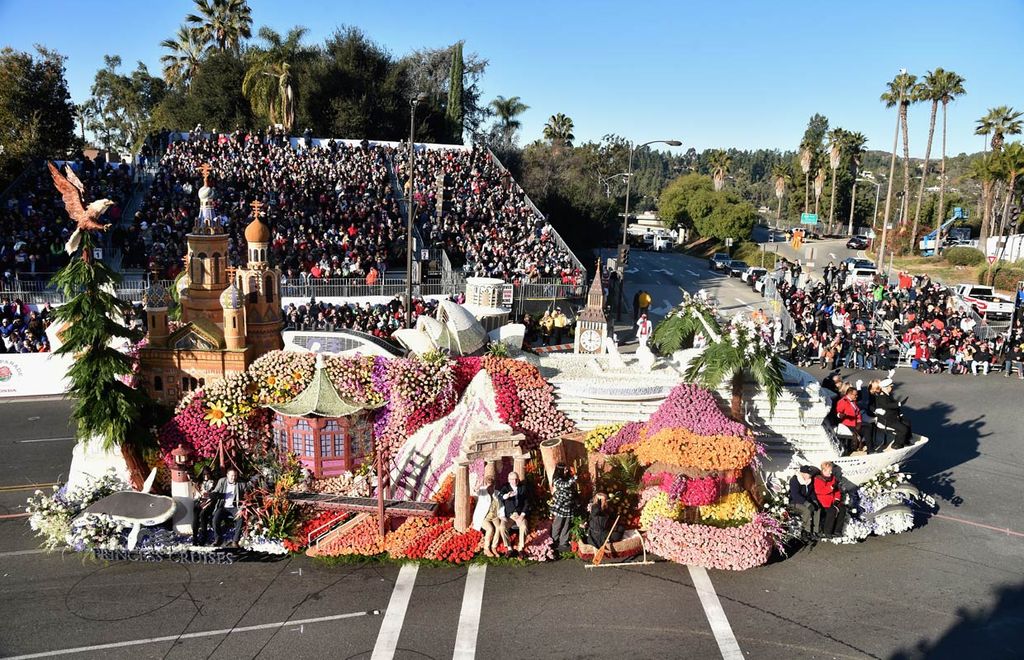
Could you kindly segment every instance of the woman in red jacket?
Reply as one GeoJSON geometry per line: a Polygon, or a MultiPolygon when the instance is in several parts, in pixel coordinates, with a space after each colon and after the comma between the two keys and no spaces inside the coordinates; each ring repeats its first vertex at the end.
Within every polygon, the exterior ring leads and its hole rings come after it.
{"type": "Polygon", "coordinates": [[[819,533],[825,537],[834,537],[842,530],[845,511],[842,500],[842,495],[837,478],[833,473],[833,463],[825,460],[820,467],[821,472],[813,478],[812,484],[815,497],[820,506],[819,533]]]}
{"type": "Polygon", "coordinates": [[[861,435],[862,416],[857,403],[857,389],[847,383],[841,390],[841,397],[836,406],[836,413],[840,424],[844,426],[849,430],[851,437],[848,449],[849,453],[862,450],[864,445],[861,435]]]}

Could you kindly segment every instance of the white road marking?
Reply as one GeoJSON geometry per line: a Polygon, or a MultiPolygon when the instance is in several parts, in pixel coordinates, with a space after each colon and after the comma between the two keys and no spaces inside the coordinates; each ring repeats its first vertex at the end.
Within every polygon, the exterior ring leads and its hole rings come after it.
{"type": "Polygon", "coordinates": [[[418,564],[412,563],[402,564],[371,656],[371,660],[390,660],[394,657],[402,627],[418,570],[418,564]]]}
{"type": "Polygon", "coordinates": [[[734,298],[737,302],[749,309],[753,310],[754,308],[748,303],[738,298],[734,298]]]}
{"type": "Polygon", "coordinates": [[[61,441],[69,441],[77,439],[73,437],[58,437],[56,438],[46,438],[23,440],[16,441],[17,443],[21,443],[25,444],[30,443],[56,442],[61,441]]]}
{"type": "Polygon", "coordinates": [[[686,272],[691,275],[695,277],[700,277],[700,274],[692,270],[687,269],[686,272]]]}
{"type": "Polygon", "coordinates": [[[96,645],[62,649],[2,658],[1,660],[26,660],[34,658],[41,658],[127,647],[181,640],[271,629],[297,624],[301,626],[308,624],[333,621],[364,616],[377,613],[364,611],[299,620],[285,621],[249,626],[181,634],[96,645]]]}
{"type": "Polygon", "coordinates": [[[5,552],[0,552],[0,557],[10,557],[30,555],[41,554],[47,553],[52,551],[44,549],[32,549],[30,550],[11,551],[5,552]]]}
{"type": "Polygon", "coordinates": [[[468,570],[456,638],[453,660],[474,660],[476,650],[485,581],[486,565],[471,565],[468,570]]]}
{"type": "Polygon", "coordinates": [[[703,567],[688,565],[688,569],[696,591],[720,649],[723,660],[743,660],[743,655],[706,570],[703,567]]]}

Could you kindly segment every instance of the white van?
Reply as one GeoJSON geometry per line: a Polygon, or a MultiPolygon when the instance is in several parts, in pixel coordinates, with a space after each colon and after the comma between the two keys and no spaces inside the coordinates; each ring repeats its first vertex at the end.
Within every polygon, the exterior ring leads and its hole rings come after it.
{"type": "Polygon", "coordinates": [[[846,282],[846,287],[852,287],[864,285],[872,285],[877,272],[874,268],[858,267],[854,267],[847,277],[846,282]]]}
{"type": "Polygon", "coordinates": [[[675,241],[669,236],[665,235],[663,236],[656,236],[653,241],[652,249],[659,252],[664,251],[672,251],[675,241]]]}

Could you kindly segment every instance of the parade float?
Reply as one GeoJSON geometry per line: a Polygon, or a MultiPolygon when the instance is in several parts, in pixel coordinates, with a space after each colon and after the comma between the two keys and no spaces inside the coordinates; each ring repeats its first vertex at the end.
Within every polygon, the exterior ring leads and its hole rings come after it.
{"type": "Polygon", "coordinates": [[[424,317],[398,337],[407,356],[281,349],[275,273],[265,259],[268,233],[255,203],[245,270],[226,267],[223,230],[209,221],[212,192],[203,180],[200,217],[189,239],[188,276],[182,286],[183,325],[169,326],[167,292],[155,284],[144,296],[149,332],[145,339],[114,327],[136,344],[126,354],[108,349],[96,313],[120,305],[97,288],[95,279],[111,276],[86,258],[72,260],[65,277],[71,302],[61,309],[69,340],[62,349],[77,359],[72,375],[79,431],[127,459],[119,472],[91,474],[83,465],[74,485],[34,494],[29,503],[30,523],[48,548],[69,548],[107,558],[228,563],[245,557],[304,552],[315,557],[466,562],[478,556],[482,534],[471,526],[472,498],[490,477],[501,486],[513,470],[522,478],[532,503],[520,562],[555,559],[548,508],[552,470],[558,462],[575,468],[578,491],[573,547],[579,556],[627,560],[641,552],[684,563],[737,571],[761,565],[799,533],[780,487],[800,466],[832,459],[844,475],[851,515],[838,542],[904,531],[914,526],[911,504],[920,498],[897,465],[927,441],[877,457],[842,457],[823,419],[829,403],[808,375],[779,360],[753,321],[737,318],[725,324],[706,300],[688,297],[659,324],[652,341],[661,358],[644,345],[631,357],[616,351],[598,271],[578,320],[573,353],[538,356],[522,351],[522,327],[486,329],[468,308],[443,300],[437,320],[424,317]],[[237,548],[223,549],[192,538],[201,474],[241,474],[240,510],[245,526],[237,548]],[[604,492],[625,533],[604,548],[587,544],[585,501],[604,492]],[[159,420],[152,401],[175,401],[170,419],[159,420]]]}

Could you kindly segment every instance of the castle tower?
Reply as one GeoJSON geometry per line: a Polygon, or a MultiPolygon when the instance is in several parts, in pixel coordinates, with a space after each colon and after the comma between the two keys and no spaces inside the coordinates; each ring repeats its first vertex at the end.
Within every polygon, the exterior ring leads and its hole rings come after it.
{"type": "Polygon", "coordinates": [[[605,300],[601,274],[600,262],[598,262],[594,278],[588,293],[586,307],[579,313],[577,320],[574,347],[574,352],[578,354],[604,354],[604,339],[609,336],[609,322],[604,309],[605,300]]]}
{"type": "Polygon", "coordinates": [[[227,288],[228,236],[215,217],[213,206],[214,191],[208,184],[208,177],[211,169],[208,163],[199,168],[203,176],[203,185],[198,192],[200,210],[191,233],[187,235],[188,252],[185,258],[186,276],[189,282],[186,294],[181,300],[182,320],[188,322],[200,318],[207,318],[218,324],[223,323],[223,314],[219,299],[220,294],[227,288]]]}
{"type": "Polygon", "coordinates": [[[142,302],[147,318],[149,344],[155,347],[166,347],[169,331],[167,314],[170,297],[168,291],[155,279],[150,286],[142,293],[142,302]]]}
{"type": "Polygon", "coordinates": [[[255,358],[272,350],[279,350],[284,347],[281,336],[282,322],[282,312],[280,296],[281,272],[270,266],[269,257],[271,234],[269,227],[261,220],[263,204],[257,200],[251,203],[253,219],[243,232],[247,245],[247,266],[236,271],[235,280],[244,300],[248,345],[253,347],[255,358]]]}
{"type": "Polygon", "coordinates": [[[235,283],[231,283],[220,296],[220,303],[223,311],[225,348],[229,350],[244,350],[246,346],[246,319],[244,306],[241,295],[235,283]]]}

